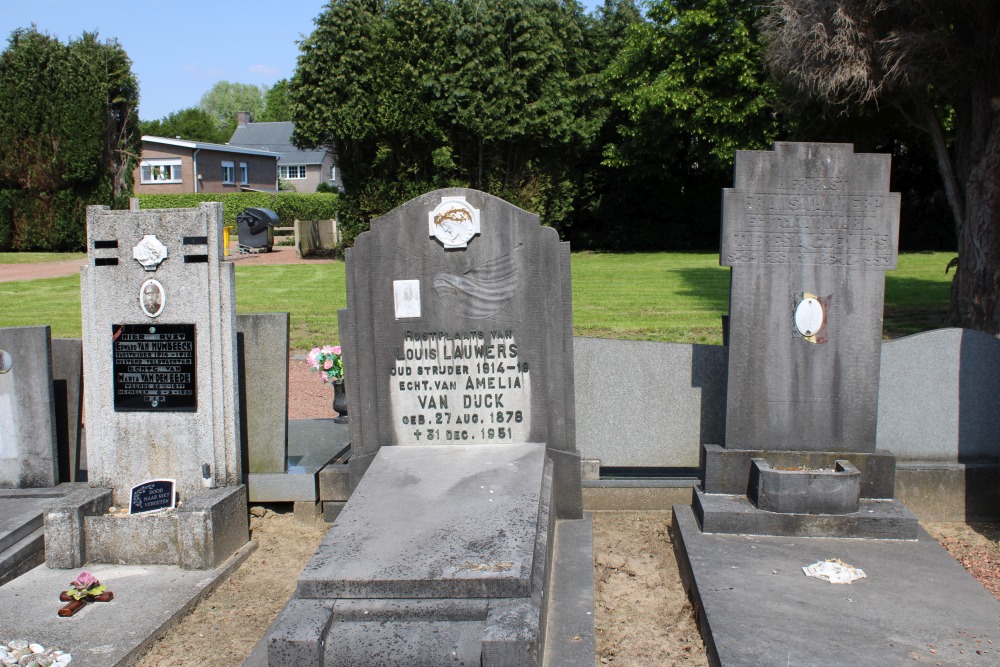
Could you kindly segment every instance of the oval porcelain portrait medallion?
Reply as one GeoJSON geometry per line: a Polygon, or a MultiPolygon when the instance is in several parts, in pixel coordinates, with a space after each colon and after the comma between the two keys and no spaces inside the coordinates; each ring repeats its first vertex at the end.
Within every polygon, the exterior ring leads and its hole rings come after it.
{"type": "Polygon", "coordinates": [[[140,289],[139,297],[140,305],[144,313],[149,317],[156,317],[160,315],[165,305],[165,292],[161,283],[154,279],[149,279],[144,282],[140,289]]]}

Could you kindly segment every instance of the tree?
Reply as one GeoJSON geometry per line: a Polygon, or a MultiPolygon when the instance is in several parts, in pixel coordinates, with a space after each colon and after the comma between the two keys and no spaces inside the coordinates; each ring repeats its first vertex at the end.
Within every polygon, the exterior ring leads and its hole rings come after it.
{"type": "Polygon", "coordinates": [[[132,171],[141,150],[137,115],[138,85],[126,53],[114,40],[99,42],[96,34],[87,33],[65,44],[33,28],[14,30],[0,60],[0,249],[82,249],[85,238],[85,208],[87,204],[125,205],[132,186],[132,171]]]}
{"type": "Polygon", "coordinates": [[[262,115],[255,120],[262,122],[291,121],[293,117],[292,112],[291,100],[289,95],[290,89],[290,84],[288,79],[281,79],[266,91],[264,98],[264,109],[262,115]]]}
{"type": "Polygon", "coordinates": [[[720,208],[718,192],[730,179],[732,160],[736,149],[765,148],[775,137],[774,94],[762,64],[762,46],[753,27],[761,12],[751,0],[654,0],[647,5],[646,21],[630,23],[619,51],[605,72],[605,87],[612,92],[614,135],[606,138],[603,164],[616,172],[616,182],[608,192],[607,202],[620,212],[618,216],[602,215],[617,226],[610,228],[620,246],[701,247],[716,243],[720,208]],[[628,230],[639,225],[644,229],[640,236],[628,230]]]}
{"type": "Polygon", "coordinates": [[[580,103],[583,75],[582,11],[576,3],[545,0],[337,0],[317,20],[316,30],[301,44],[302,53],[291,87],[296,143],[303,147],[333,147],[339,156],[347,195],[344,203],[360,230],[371,216],[381,214],[426,189],[451,185],[481,188],[539,213],[545,222],[562,229],[570,224],[574,187],[573,172],[580,146],[592,132],[591,111],[580,103]]]}
{"type": "Polygon", "coordinates": [[[949,320],[952,325],[972,328],[993,334],[1000,334],[1000,103],[1000,5],[994,0],[842,0],[836,4],[811,0],[775,0],[762,24],[769,44],[767,57],[772,71],[803,94],[843,108],[858,105],[894,106],[908,122],[928,134],[953,218],[960,257],[953,281],[949,320]]]}
{"type": "Polygon", "coordinates": [[[266,88],[261,86],[225,81],[219,81],[201,97],[199,104],[200,108],[214,117],[219,128],[228,139],[235,129],[237,120],[237,113],[243,111],[250,112],[253,117],[258,117],[263,113],[266,88]]]}
{"type": "Polygon", "coordinates": [[[178,137],[186,140],[225,144],[230,140],[231,133],[227,134],[219,126],[215,117],[199,107],[189,107],[172,113],[162,119],[142,122],[142,134],[165,137],[178,137]]]}

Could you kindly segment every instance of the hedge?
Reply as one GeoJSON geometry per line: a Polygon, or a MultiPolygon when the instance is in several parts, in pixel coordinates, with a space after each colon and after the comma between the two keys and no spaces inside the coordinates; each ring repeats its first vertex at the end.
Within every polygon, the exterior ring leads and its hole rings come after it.
{"type": "Polygon", "coordinates": [[[173,194],[139,194],[140,209],[183,208],[196,207],[203,202],[221,202],[223,206],[225,226],[236,227],[236,216],[246,208],[266,208],[275,211],[283,225],[291,225],[294,220],[323,220],[336,218],[338,209],[338,195],[333,193],[308,193],[286,192],[272,193],[250,192],[239,192],[235,193],[173,194]]]}

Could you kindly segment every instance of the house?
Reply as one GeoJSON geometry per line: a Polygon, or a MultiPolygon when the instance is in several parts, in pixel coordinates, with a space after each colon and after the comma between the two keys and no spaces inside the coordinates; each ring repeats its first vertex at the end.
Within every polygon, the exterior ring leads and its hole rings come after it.
{"type": "Polygon", "coordinates": [[[313,150],[300,150],[291,143],[291,138],[294,128],[294,122],[253,122],[248,112],[239,112],[237,126],[228,145],[269,151],[282,154],[278,166],[278,177],[299,192],[315,192],[320,183],[326,183],[339,191],[343,190],[335,155],[323,149],[313,150]]]}
{"type": "Polygon", "coordinates": [[[224,193],[245,190],[272,192],[277,191],[276,168],[280,154],[264,150],[146,135],[142,137],[142,157],[134,173],[134,190],[136,194],[224,193]]]}

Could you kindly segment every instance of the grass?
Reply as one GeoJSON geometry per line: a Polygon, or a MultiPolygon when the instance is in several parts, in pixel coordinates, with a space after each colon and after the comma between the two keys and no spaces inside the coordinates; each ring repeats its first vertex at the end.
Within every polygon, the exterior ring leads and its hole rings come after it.
{"type": "Polygon", "coordinates": [[[26,252],[0,252],[0,264],[29,264],[60,261],[81,260],[86,257],[86,253],[82,253],[66,252],[62,253],[26,252]]]}
{"type": "MultiPolygon", "coordinates": [[[[721,344],[721,315],[728,311],[729,270],[718,265],[718,253],[647,253],[627,254],[577,253],[572,256],[574,330],[577,335],[691,343],[721,344]]],[[[302,350],[321,344],[336,344],[339,340],[337,310],[346,306],[344,265],[340,262],[320,264],[237,266],[237,309],[239,313],[281,311],[290,312],[292,349],[302,350]]],[[[897,270],[886,273],[885,336],[892,338],[940,327],[947,310],[951,278],[943,269],[954,253],[917,253],[900,255],[897,270]]],[[[54,337],[80,337],[79,276],[0,283],[0,326],[51,325],[54,337]]]]}

